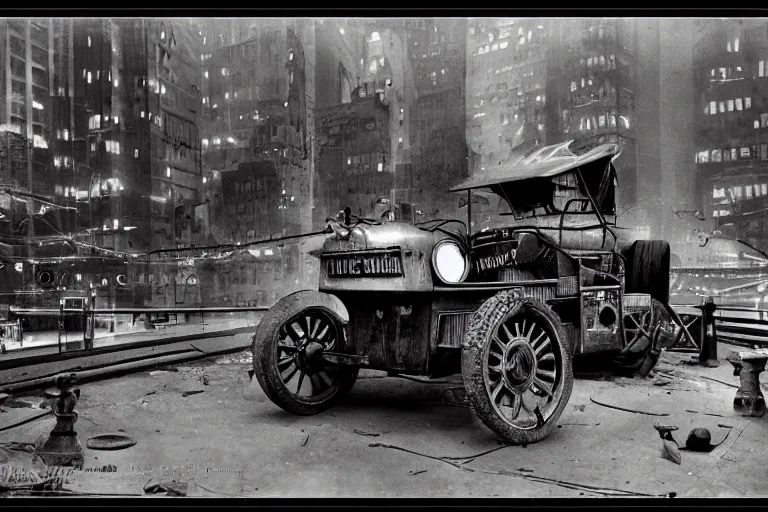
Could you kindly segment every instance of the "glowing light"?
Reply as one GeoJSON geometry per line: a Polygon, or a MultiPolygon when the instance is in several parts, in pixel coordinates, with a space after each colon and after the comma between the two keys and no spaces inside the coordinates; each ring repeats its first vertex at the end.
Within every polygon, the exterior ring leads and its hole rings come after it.
{"type": "Polygon", "coordinates": [[[113,219],[113,229],[117,230],[119,226],[119,220],[117,219],[113,219]]]}
{"type": "Polygon", "coordinates": [[[87,74],[87,83],[90,84],[92,80],[92,75],[90,71],[88,71],[87,74]]]}
{"type": "Polygon", "coordinates": [[[466,260],[459,247],[454,243],[446,243],[439,246],[435,255],[435,264],[436,270],[442,279],[449,283],[456,283],[460,282],[466,269],[466,260]]]}
{"type": "Polygon", "coordinates": [[[378,163],[377,167],[377,171],[380,172],[384,171],[383,170],[383,163],[378,163]]]}
{"type": "Polygon", "coordinates": [[[161,87],[161,94],[165,94],[166,92],[166,88],[164,84],[161,87]]]}
{"type": "Polygon", "coordinates": [[[345,31],[344,28],[340,28],[339,31],[341,35],[345,35],[345,31]]]}
{"type": "Polygon", "coordinates": [[[207,183],[207,177],[203,177],[202,180],[203,184],[207,183]]]}
{"type": "Polygon", "coordinates": [[[284,107],[288,107],[288,103],[287,101],[284,103],[284,107]]]}
{"type": "Polygon", "coordinates": [[[114,81],[114,86],[117,87],[118,87],[118,85],[119,83],[117,78],[115,78],[114,81]]]}
{"type": "Polygon", "coordinates": [[[204,72],[204,76],[207,80],[209,77],[209,72],[207,71],[204,72]]]}
{"type": "Polygon", "coordinates": [[[270,256],[274,254],[272,249],[270,248],[268,248],[264,250],[265,257],[266,256],[270,256]]]}
{"type": "Polygon", "coordinates": [[[33,101],[33,107],[34,109],[43,110],[43,108],[44,108],[42,104],[36,101],[33,101]]]}
{"type": "Polygon", "coordinates": [[[234,144],[236,142],[234,138],[232,137],[228,137],[227,140],[230,144],[234,144]]]}
{"type": "Polygon", "coordinates": [[[166,177],[170,178],[171,176],[171,171],[170,167],[167,167],[166,170],[166,177]]]}
{"type": "Polygon", "coordinates": [[[38,148],[47,149],[48,147],[47,143],[43,137],[39,135],[34,135],[33,142],[33,146],[38,148]]]}

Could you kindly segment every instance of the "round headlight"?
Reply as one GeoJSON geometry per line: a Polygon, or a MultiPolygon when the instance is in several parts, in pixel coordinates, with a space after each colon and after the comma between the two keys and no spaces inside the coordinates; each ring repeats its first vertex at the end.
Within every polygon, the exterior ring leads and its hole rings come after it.
{"type": "Polygon", "coordinates": [[[467,276],[469,269],[469,265],[465,253],[458,243],[450,239],[446,239],[439,242],[435,247],[433,253],[433,266],[438,277],[445,283],[449,284],[462,282],[467,276]]]}

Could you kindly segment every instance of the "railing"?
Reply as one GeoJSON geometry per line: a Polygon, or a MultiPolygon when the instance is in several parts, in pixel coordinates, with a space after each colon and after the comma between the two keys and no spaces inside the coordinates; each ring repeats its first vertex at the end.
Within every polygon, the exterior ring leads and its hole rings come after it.
{"type": "MultiPolygon", "coordinates": [[[[723,341],[739,345],[768,347],[768,310],[738,306],[722,306],[718,305],[713,314],[717,331],[717,337],[723,341]]],[[[694,317],[700,317],[702,313],[695,305],[673,305],[671,306],[680,316],[685,315],[691,319],[690,323],[694,324],[694,317]]]]}
{"type": "MultiPolygon", "coordinates": [[[[109,335],[120,334],[114,332],[115,315],[132,315],[131,327],[135,324],[136,319],[143,315],[151,323],[150,332],[154,329],[160,315],[167,315],[162,322],[167,322],[170,315],[174,316],[178,327],[178,315],[200,315],[200,323],[187,321],[182,324],[188,326],[205,325],[205,315],[228,313],[253,313],[269,311],[269,307],[265,306],[200,307],[155,307],[133,308],[91,308],[87,305],[82,308],[29,308],[10,307],[9,312],[12,321],[0,324],[14,327],[13,338],[5,336],[5,341],[14,341],[19,343],[19,349],[24,346],[24,333],[22,327],[21,318],[28,317],[57,317],[58,332],[51,333],[54,337],[58,334],[57,338],[48,343],[37,345],[41,347],[51,347],[58,344],[58,353],[70,350],[91,350],[94,343],[97,317],[110,317],[110,326],[109,335]],[[78,317],[82,317],[82,326],[74,329],[76,333],[82,332],[82,338],[70,340],[68,334],[74,331],[65,329],[65,318],[78,317]],[[66,335],[64,343],[62,345],[62,335],[66,335]]],[[[4,343],[2,348],[4,354],[7,343],[4,343]]]]}

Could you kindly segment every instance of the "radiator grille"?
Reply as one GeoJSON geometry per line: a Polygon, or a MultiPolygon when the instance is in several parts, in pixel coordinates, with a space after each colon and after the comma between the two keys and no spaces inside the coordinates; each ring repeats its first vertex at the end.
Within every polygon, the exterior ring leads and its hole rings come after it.
{"type": "Polygon", "coordinates": [[[456,348],[460,347],[473,312],[463,312],[461,313],[446,313],[440,315],[439,319],[438,334],[439,332],[438,346],[443,347],[456,348]]]}
{"type": "Polygon", "coordinates": [[[625,294],[623,298],[623,304],[625,312],[642,311],[646,311],[650,309],[651,305],[651,296],[648,294],[625,294]]]}
{"type": "Polygon", "coordinates": [[[557,297],[565,297],[574,296],[578,294],[578,276],[563,276],[558,279],[557,288],[557,297]]]}
{"type": "Polygon", "coordinates": [[[399,251],[391,251],[377,253],[333,255],[324,257],[324,263],[329,277],[384,277],[399,276],[403,275],[401,255],[399,251]]]}

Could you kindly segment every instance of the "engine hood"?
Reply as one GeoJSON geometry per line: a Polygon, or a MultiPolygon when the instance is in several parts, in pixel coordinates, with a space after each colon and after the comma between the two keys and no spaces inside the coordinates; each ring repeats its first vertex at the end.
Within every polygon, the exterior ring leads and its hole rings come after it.
{"type": "Polygon", "coordinates": [[[335,234],[329,235],[323,244],[322,253],[348,251],[358,251],[399,247],[404,250],[421,251],[431,254],[431,249],[438,240],[444,237],[431,232],[420,229],[410,224],[397,222],[391,222],[379,225],[359,224],[349,230],[349,236],[345,239],[335,234]]]}

